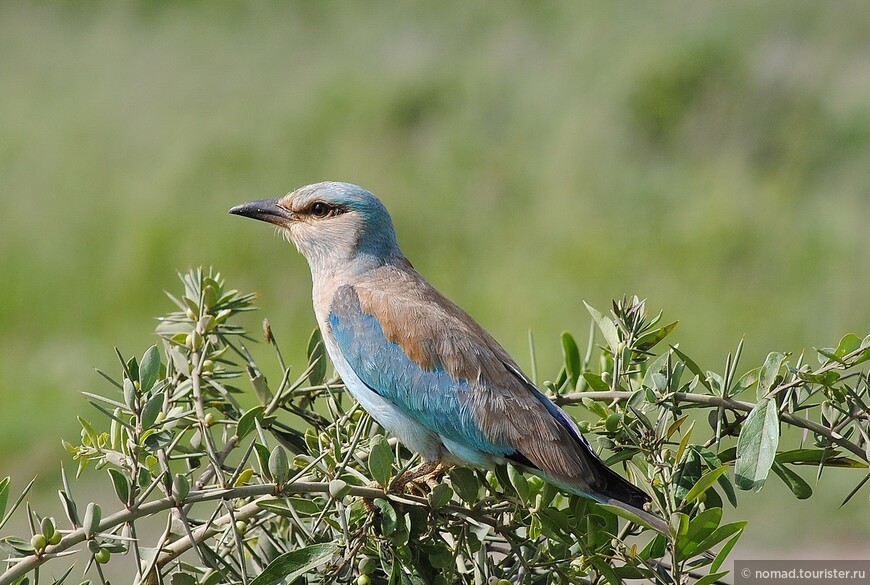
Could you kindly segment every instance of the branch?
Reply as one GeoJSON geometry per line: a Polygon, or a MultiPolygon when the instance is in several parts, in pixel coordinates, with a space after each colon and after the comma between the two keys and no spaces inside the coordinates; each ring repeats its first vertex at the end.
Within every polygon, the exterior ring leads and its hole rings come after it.
{"type": "MultiPolygon", "coordinates": [[[[266,497],[273,497],[288,494],[319,493],[329,493],[329,484],[316,482],[295,482],[286,485],[283,490],[279,490],[277,484],[262,484],[197,492],[193,492],[181,503],[185,505],[220,500],[254,497],[259,498],[234,511],[238,519],[248,519],[262,509],[257,506],[266,497]]],[[[66,550],[87,540],[84,529],[80,528],[66,534],[57,545],[48,546],[41,553],[19,559],[10,559],[5,562],[16,562],[16,564],[0,575],[0,585],[9,585],[22,576],[34,570],[66,550]]],[[[161,498],[132,509],[122,510],[103,518],[98,528],[97,533],[107,532],[120,525],[177,507],[179,503],[173,498],[161,498]]],[[[418,496],[389,494],[378,488],[352,486],[348,494],[368,499],[383,498],[419,506],[429,506],[428,499],[418,496]]],[[[186,536],[163,548],[158,565],[163,566],[188,550],[195,544],[186,536]]],[[[495,520],[477,511],[454,505],[445,505],[442,510],[500,529],[500,524],[495,520]]],[[[214,535],[220,530],[216,527],[229,521],[229,513],[193,531],[193,537],[197,544],[214,535]]]]}
{"type": "MultiPolygon", "coordinates": [[[[784,411],[779,418],[791,425],[809,430],[825,437],[832,442],[851,452],[865,462],[870,462],[864,450],[856,444],[851,442],[835,431],[805,418],[784,411]]],[[[728,399],[712,395],[678,392],[667,395],[661,402],[672,399],[676,402],[684,402],[708,406],[722,407],[734,411],[751,412],[755,405],[751,403],[728,399]]],[[[623,391],[589,391],[570,393],[556,396],[552,399],[559,405],[580,403],[584,397],[599,401],[626,401],[632,396],[633,392],[623,391]]]]}

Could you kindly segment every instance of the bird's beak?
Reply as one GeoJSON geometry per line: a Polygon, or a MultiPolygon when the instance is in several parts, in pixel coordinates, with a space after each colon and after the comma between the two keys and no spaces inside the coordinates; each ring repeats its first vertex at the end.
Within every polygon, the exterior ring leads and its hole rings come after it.
{"type": "Polygon", "coordinates": [[[265,199],[244,203],[236,206],[230,209],[229,213],[271,223],[280,226],[286,226],[290,222],[297,219],[296,214],[279,205],[279,199],[265,199]]]}

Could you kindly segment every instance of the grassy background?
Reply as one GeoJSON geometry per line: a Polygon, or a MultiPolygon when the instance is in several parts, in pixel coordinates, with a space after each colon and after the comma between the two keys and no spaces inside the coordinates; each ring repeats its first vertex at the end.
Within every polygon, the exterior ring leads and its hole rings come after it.
{"type": "MultiPolygon", "coordinates": [[[[702,366],[720,369],[726,353],[746,334],[746,368],[759,364],[767,352],[833,345],[844,332],[868,333],[870,261],[870,5],[860,2],[496,3],[258,3],[245,6],[221,2],[64,3],[2,2],[0,14],[0,470],[22,480],[36,471],[52,476],[62,453],[57,437],[77,432],[73,414],[87,411],[80,390],[105,389],[92,367],[114,369],[112,344],[137,355],[152,342],[153,318],[171,307],[160,290],[177,288],[175,270],[214,264],[236,289],[261,291],[262,312],[248,319],[252,329],[267,315],[292,361],[299,364],[313,320],[305,262],[261,225],[226,215],[229,206],[248,199],[277,196],[303,184],[327,179],[357,182],[380,195],[391,210],[406,254],[440,289],[478,318],[527,367],[526,331],[535,331],[541,373],[555,372],[560,359],[558,333],[568,328],[583,337],[589,322],[580,299],[602,308],[623,292],[649,298],[648,306],[682,322],[675,337],[702,366]]],[[[797,503],[773,479],[761,494],[742,497],[740,513],[757,519],[744,542],[743,559],[763,545],[795,555],[810,548],[820,557],[870,538],[866,496],[835,510],[854,481],[830,469],[813,499],[797,503]]]]}

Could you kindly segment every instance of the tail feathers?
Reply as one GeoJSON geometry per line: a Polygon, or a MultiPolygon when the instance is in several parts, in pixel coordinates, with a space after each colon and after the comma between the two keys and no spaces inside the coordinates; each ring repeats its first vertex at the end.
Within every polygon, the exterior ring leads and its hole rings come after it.
{"type": "Polygon", "coordinates": [[[611,497],[604,497],[602,503],[621,508],[637,516],[652,528],[666,536],[670,535],[668,523],[662,518],[658,516],[640,508],[611,497]]]}
{"type": "Polygon", "coordinates": [[[600,460],[595,454],[591,453],[594,457],[592,467],[597,477],[593,485],[597,492],[608,498],[611,498],[629,506],[642,509],[645,504],[651,501],[650,497],[639,488],[618,474],[600,460]]]}

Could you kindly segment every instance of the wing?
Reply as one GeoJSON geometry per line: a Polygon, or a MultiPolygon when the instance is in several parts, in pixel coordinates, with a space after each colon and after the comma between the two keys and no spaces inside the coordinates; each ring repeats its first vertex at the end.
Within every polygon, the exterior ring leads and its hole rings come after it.
{"type": "Polygon", "coordinates": [[[645,495],[601,462],[564,411],[547,399],[522,373],[504,349],[467,314],[444,297],[415,273],[402,272],[380,277],[377,288],[369,283],[340,287],[336,292],[329,312],[329,324],[343,354],[359,378],[375,392],[449,441],[501,458],[513,460],[567,488],[593,497],[603,494],[643,505],[645,495]]]}

